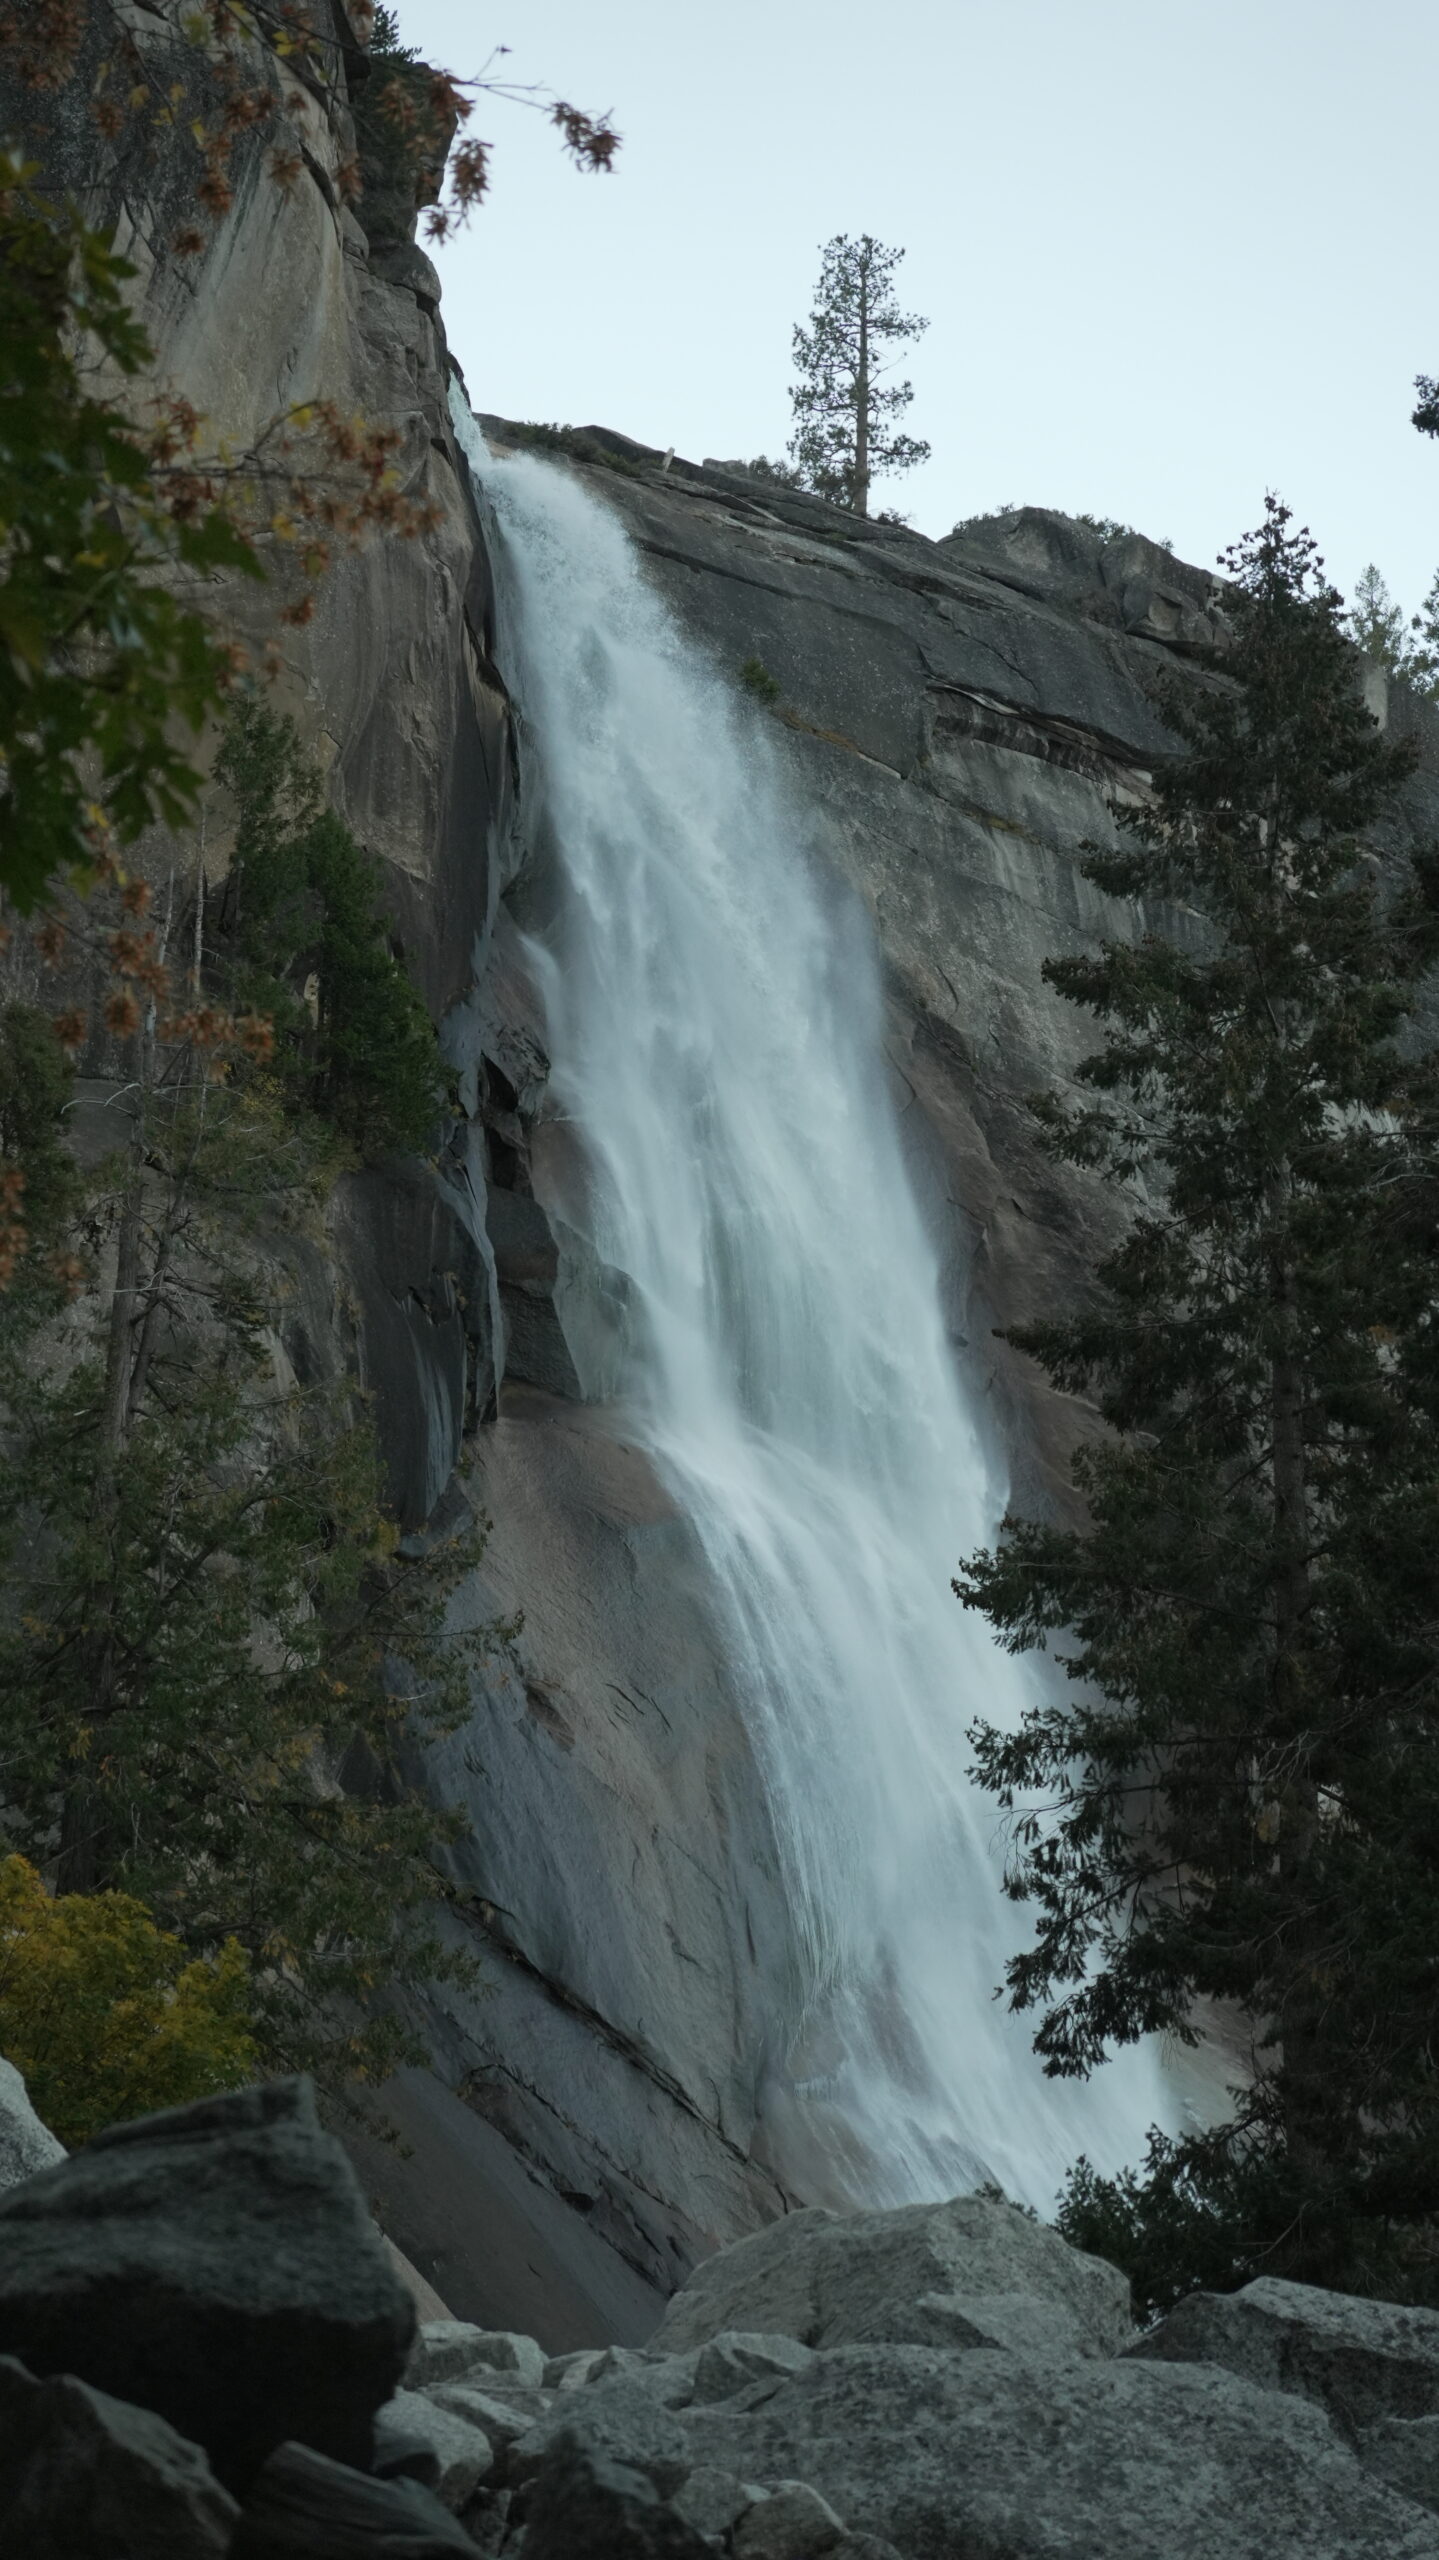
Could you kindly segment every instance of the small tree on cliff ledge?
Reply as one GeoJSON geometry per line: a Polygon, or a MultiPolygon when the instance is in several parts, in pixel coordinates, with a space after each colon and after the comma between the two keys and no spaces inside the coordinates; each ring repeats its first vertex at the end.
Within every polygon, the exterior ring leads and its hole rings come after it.
{"type": "Polygon", "coordinates": [[[1082,1314],[1013,1335],[1065,1393],[1093,1395],[1111,1433],[1078,1461],[1089,1524],[1079,1531],[1010,1517],[995,1552],[970,1557],[955,1588],[1015,1652],[1061,1637],[1071,1696],[1032,1709],[1017,1734],[976,1726],[978,1774],[1013,1817],[1010,1894],[1037,1907],[1036,1939],[1007,1969],[1013,2005],[1043,2011],[1036,2041],[1051,2073],[1087,2074],[1111,2044],[1166,2030],[1192,2042],[1196,1998],[1236,2003],[1252,2029],[1256,2074],[1217,2131],[1152,2140],[1146,2175],[1105,2182],[1081,2163],[1061,2218],[1069,2236],[1128,2265],[1147,2304],[1266,2272],[1439,2300],[1433,2228],[1439,2209],[1439,1630],[1434,1561],[1439,1545],[1439,1076],[1403,1035],[1435,940],[1435,854],[1423,855],[1389,895],[1360,839],[1388,812],[1406,763],[1363,712],[1340,608],[1309,542],[1272,498],[1264,526],[1232,552],[1234,642],[1204,685],[1172,690],[1163,707],[1184,746],[1113,853],[1091,852],[1086,874],[1112,894],[1166,898],[1198,920],[1184,947],[1155,935],[1045,966],[1048,981],[1105,1025],[1105,1045],[1079,1068],[1080,1101],[1039,1106],[1054,1152],[1140,1195],[1141,1209],[1082,1314]]]}
{"type": "Polygon", "coordinates": [[[894,430],[893,422],[907,410],[914,396],[910,383],[882,383],[887,348],[920,337],[929,322],[899,311],[892,279],[904,254],[864,234],[858,241],[836,235],[824,249],[821,275],[809,328],[795,327],[792,348],[798,379],[790,391],[795,421],[788,452],[807,486],[866,516],[871,482],[875,475],[907,469],[929,458],[930,445],[894,430]]]}

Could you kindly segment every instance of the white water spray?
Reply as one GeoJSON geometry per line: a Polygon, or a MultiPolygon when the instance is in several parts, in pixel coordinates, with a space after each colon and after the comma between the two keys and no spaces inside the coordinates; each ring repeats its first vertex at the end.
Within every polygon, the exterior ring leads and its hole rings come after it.
{"type": "Polygon", "coordinates": [[[501,530],[509,667],[528,739],[527,791],[551,839],[561,887],[557,918],[535,956],[548,1007],[552,1108],[578,1125],[586,1173],[562,1211],[628,1284],[625,1402],[703,1547],[729,1639],[729,1671],[767,1786],[794,1924],[794,2013],[780,2022],[770,2127],[785,2168],[808,2195],[888,2204],[955,2192],[988,2177],[1045,2211],[1079,2149],[1109,2168],[1137,2155],[1148,2124],[1175,2112],[1154,2053],[1129,2053],[1085,2085],[1046,2081],[1030,2050],[1030,2027],[993,1998],[1024,1917],[1001,1897],[996,1809],[967,1780],[970,1720],[1016,1721],[1036,1682],[950,1594],[956,1559],[992,1538],[1001,1507],[942,1322],[937,1260],[906,1173],[883,1068],[878,972],[867,923],[810,850],[805,814],[758,715],[705,663],[651,588],[620,524],[566,471],[525,456],[493,462],[466,416],[458,423],[501,530]]]}

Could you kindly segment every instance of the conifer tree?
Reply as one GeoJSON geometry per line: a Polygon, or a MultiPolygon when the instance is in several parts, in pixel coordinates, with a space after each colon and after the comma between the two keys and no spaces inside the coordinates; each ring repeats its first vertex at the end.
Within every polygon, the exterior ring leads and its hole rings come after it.
{"type": "Polygon", "coordinates": [[[1014,1652],[1050,1645],[1073,1686],[1034,1705],[1016,1733],[976,1726],[977,1773],[1012,1816],[1011,1894],[1036,1906],[1036,1938],[1007,1967],[1012,2004],[1041,2011],[1036,2043],[1051,2073],[1087,2074],[1111,2046],[1159,2030],[1193,2042],[1196,1999],[1235,2003],[1253,2033],[1254,2075],[1216,2131],[1152,2139],[1146,2172],[1109,2183],[1081,2163],[1061,2219],[1070,2236],[1129,2265],[1145,2303],[1267,2272],[1436,2298],[1438,2269],[1422,2235],[1439,2208],[1439,2087],[1433,2029],[1439,1983],[1439,1374],[1435,1247],[1439,1210],[1439,1075],[1412,1038],[1417,986],[1435,951],[1436,855],[1426,852],[1386,881],[1368,845],[1407,768],[1363,710],[1340,606],[1309,540],[1271,498],[1264,525],[1231,552],[1233,643],[1202,685],[1170,689],[1163,708],[1182,745],[1143,809],[1123,813],[1119,850],[1090,850],[1087,877],[1117,896],[1168,900],[1196,921],[1183,945],[1158,933],[1045,965],[1048,981],[1102,1024],[1105,1044],[1078,1069],[1079,1098],[1039,1105],[1053,1152],[1137,1196],[1139,1210],[1081,1313],[1014,1334],[1063,1391],[1093,1397],[1109,1430],[1077,1462],[1086,1526],[1009,1517],[994,1551],[967,1560],[955,1588],[1014,1652]]]}
{"type": "Polygon", "coordinates": [[[1356,586],[1354,602],[1348,617],[1350,632],[1361,653],[1393,675],[1407,675],[1409,654],[1402,609],[1394,600],[1376,563],[1368,563],[1356,586]]]}
{"type": "Polygon", "coordinates": [[[926,319],[899,311],[892,276],[904,254],[864,234],[857,241],[838,234],[824,247],[822,269],[809,327],[793,330],[793,353],[798,379],[790,391],[795,423],[788,451],[806,486],[866,516],[874,476],[907,469],[929,458],[930,445],[895,429],[893,422],[909,408],[913,395],[911,383],[884,383],[886,349],[918,338],[928,326],[926,319]]]}

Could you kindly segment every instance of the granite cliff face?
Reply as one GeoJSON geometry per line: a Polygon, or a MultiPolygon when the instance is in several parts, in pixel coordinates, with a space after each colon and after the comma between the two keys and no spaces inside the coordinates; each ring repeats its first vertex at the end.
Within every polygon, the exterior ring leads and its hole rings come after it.
{"type": "MultiPolygon", "coordinates": [[[[341,562],[308,629],[288,635],[280,699],[327,761],[336,805],[386,865],[397,938],[442,1027],[462,1106],[436,1163],[378,1168],[340,1184],[325,1243],[284,1276],[283,1349],[303,1375],[351,1367],[373,1392],[394,1498],[413,1536],[477,1493],[494,1526],[481,1576],[460,1603],[477,1616],[523,1612],[525,1629],[431,1777],[473,1805],[474,1839],[454,1854],[458,1928],[483,1952],[486,1996],[437,2000],[425,2021],[435,2064],[391,2093],[411,2156],[362,2155],[389,2229],[461,2315],[536,2330],[549,2348],[641,2337],[694,2261],[798,2201],[771,2155],[773,2036],[789,1969],[785,1896],[756,1763],[731,1696],[693,1540],[619,1414],[581,1396],[582,1340],[609,1283],[550,1214],[544,1021],[521,938],[548,895],[545,846],[531,842],[481,517],[454,437],[436,275],[388,201],[357,221],[334,184],[365,59],[338,4],[336,78],[313,96],[304,176],[283,195],[253,161],[203,262],[175,270],[154,178],[101,180],[135,261],[162,377],[237,439],[293,400],[324,396],[402,430],[406,487],[438,507],[434,531],[341,562]]],[[[1155,680],[1201,680],[1192,652],[1222,633],[1222,591],[1154,546],[1030,509],[933,543],[712,465],[690,466],[594,429],[565,457],[621,516],[689,632],[730,677],[756,659],[779,688],[774,727],[836,867],[869,905],[883,954],[900,1128],[944,1251],[951,1327],[1020,1501],[1064,1502],[1068,1453],[1087,1422],[995,1341],[993,1328],[1071,1299],[1112,1208],[1036,1152],[1022,1097],[1070,1071],[1085,1034],[1041,982],[1044,957],[1140,924],[1080,880],[1078,846],[1110,831],[1109,800],[1142,794],[1162,735],[1155,680]]],[[[1412,824],[1439,810],[1439,752],[1430,715],[1401,695],[1380,713],[1426,729],[1412,824]]]]}
{"type": "MultiPolygon", "coordinates": [[[[568,462],[622,519],[689,634],[732,680],[754,659],[779,689],[773,723],[830,859],[869,906],[883,954],[889,1005],[888,1055],[906,1144],[944,1249],[953,1333],[1020,1502],[1065,1502],[1069,1452],[1090,1420],[996,1342],[993,1328],[1070,1300],[1116,1213],[1102,1192],[1048,1165],[1034,1145],[1024,1096],[1066,1078],[1087,1034],[1042,983],[1043,959],[1146,921],[1089,889],[1077,867],[1081,843],[1111,833],[1110,800],[1142,796],[1162,736],[1155,685],[1208,681],[1191,653],[1223,633],[1218,585],[1134,536],[1114,541],[1038,510],[933,545],[711,466],[688,467],[589,428],[568,462]]],[[[746,1746],[715,1655],[687,1540],[613,1411],[576,1404],[573,1358],[600,1319],[605,1275],[587,1270],[553,1208],[566,1135],[546,1094],[543,1014],[526,973],[521,930],[544,919],[553,891],[544,841],[535,841],[507,891],[480,1000],[491,1171],[490,1221],[509,1336],[497,1423],[476,1444],[494,1533],[486,1571],[501,1602],[526,1610],[519,1690],[494,1702],[476,1811],[479,1857],[464,1861],[496,1929],[611,2032],[619,2027],[639,2082],[595,2046],[563,2149],[592,2221],[656,2276],[694,2247],[704,2213],[763,2210],[769,2200],[739,2165],[772,2160],[805,2197],[831,2194],[798,2176],[783,2134],[784,1908],[746,1746]],[[631,2173],[662,2125],[669,2161],[656,2194],[637,2194],[631,2173]],[[559,1875],[527,1857],[528,1808],[540,1802],[559,1875]],[[674,2112],[651,2095],[671,2079],[674,2112]]],[[[465,2092],[532,2155],[556,2156],[551,2020],[521,2041],[499,2003],[462,2033],[493,2056],[470,2073],[465,2092]]],[[[1416,830],[1434,805],[1432,748],[1409,808],[1416,830]]],[[[495,419],[481,421],[497,452],[526,438],[495,419]]],[[[1396,721],[1426,720],[1416,705],[1395,700],[1396,721]]]]}

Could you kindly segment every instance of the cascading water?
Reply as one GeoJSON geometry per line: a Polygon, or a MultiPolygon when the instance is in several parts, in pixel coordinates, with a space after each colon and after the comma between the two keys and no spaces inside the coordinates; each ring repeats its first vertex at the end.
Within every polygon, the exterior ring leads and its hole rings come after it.
{"type": "Polygon", "coordinates": [[[527,739],[527,793],[552,843],[559,883],[556,918],[534,955],[548,1007],[552,1108],[578,1126],[585,1177],[560,1206],[625,1283],[625,1402],[704,1550],[729,1644],[729,1671],[766,1783],[794,1922],[796,2010],[785,2022],[770,2124],[785,2165],[806,2193],[891,2204],[955,2191],[988,2176],[1045,2211],[1077,2150],[1110,2167],[1136,2155],[1148,2124],[1174,2115],[1156,2055],[1131,2052],[1084,2086],[1044,2079],[1026,2028],[993,1997],[1022,1917],[1001,1897],[996,1812],[967,1782],[969,1721],[1016,1719],[1035,1682],[950,1595],[955,1559],[992,1537],[1001,1506],[942,1321],[936,1256],[905,1169],[883,1068],[878,970],[866,921],[825,872],[764,721],[702,659],[649,586],[621,525],[567,471],[526,456],[492,461],[467,415],[456,418],[499,527],[510,669],[527,739]]]}

